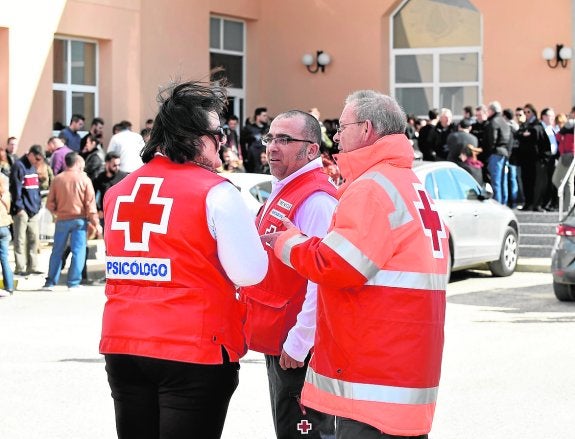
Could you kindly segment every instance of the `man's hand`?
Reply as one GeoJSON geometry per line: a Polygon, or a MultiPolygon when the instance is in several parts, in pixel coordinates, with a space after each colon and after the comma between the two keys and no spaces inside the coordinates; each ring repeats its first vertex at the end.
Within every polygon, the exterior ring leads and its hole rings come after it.
{"type": "MultiPolygon", "coordinates": [[[[276,240],[282,232],[274,232],[272,233],[268,233],[260,236],[261,241],[264,246],[268,246],[274,248],[276,240]]],[[[281,220],[287,230],[297,228],[288,218],[284,216],[285,217],[281,220]]]]}
{"type": "Polygon", "coordinates": [[[294,369],[299,368],[304,366],[304,362],[301,362],[294,359],[290,356],[282,349],[281,355],[280,356],[279,363],[280,367],[284,370],[291,369],[289,368],[294,369]]]}

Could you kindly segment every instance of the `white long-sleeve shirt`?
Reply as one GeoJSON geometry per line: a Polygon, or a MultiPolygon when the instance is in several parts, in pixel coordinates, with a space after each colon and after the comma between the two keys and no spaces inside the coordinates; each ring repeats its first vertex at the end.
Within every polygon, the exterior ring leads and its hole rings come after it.
{"type": "Polygon", "coordinates": [[[209,190],[206,199],[206,211],[209,229],[212,235],[216,239],[218,256],[223,268],[232,282],[239,286],[253,285],[261,282],[267,273],[268,263],[267,254],[262,244],[251,214],[241,197],[239,190],[227,181],[218,184],[209,190]]]}
{"type": "MultiPolygon", "coordinates": [[[[305,298],[302,308],[297,317],[296,323],[290,330],[284,343],[283,348],[288,355],[298,361],[304,361],[314,343],[316,324],[317,294],[317,284],[308,281],[305,298]]],[[[335,198],[324,192],[318,191],[309,196],[297,209],[293,222],[296,227],[308,236],[325,237],[330,224],[337,202],[335,198]]],[[[272,192],[263,209],[267,210],[281,189],[287,184],[298,176],[313,169],[322,167],[321,158],[317,158],[282,180],[272,179],[272,192]]]]}

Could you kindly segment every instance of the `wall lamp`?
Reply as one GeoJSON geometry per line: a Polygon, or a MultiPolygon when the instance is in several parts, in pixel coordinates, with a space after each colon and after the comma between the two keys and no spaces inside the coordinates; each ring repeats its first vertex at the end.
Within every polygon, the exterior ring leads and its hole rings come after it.
{"type": "Polygon", "coordinates": [[[548,47],[544,49],[542,53],[543,59],[546,60],[549,67],[554,68],[558,67],[560,65],[564,68],[567,66],[568,62],[572,57],[572,49],[561,44],[557,44],[555,49],[548,47]]]}
{"type": "Polygon", "coordinates": [[[309,54],[304,54],[302,58],[302,63],[306,66],[308,71],[314,74],[318,72],[320,69],[323,74],[325,66],[329,65],[331,61],[330,55],[320,50],[317,50],[315,60],[313,55],[309,54]],[[310,67],[315,63],[315,68],[310,67]]]}

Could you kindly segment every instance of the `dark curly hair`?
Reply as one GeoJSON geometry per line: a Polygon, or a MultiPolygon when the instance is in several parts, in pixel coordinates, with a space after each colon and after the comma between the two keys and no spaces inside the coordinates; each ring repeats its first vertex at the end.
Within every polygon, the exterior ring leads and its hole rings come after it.
{"type": "Polygon", "coordinates": [[[227,105],[227,94],[224,86],[196,81],[172,84],[158,94],[159,111],[155,118],[149,140],[141,152],[141,156],[144,163],[149,162],[154,156],[156,152],[160,152],[176,163],[182,163],[196,159],[202,144],[201,136],[210,136],[217,145],[218,141],[214,133],[209,127],[208,113],[214,111],[220,115],[227,105]]]}

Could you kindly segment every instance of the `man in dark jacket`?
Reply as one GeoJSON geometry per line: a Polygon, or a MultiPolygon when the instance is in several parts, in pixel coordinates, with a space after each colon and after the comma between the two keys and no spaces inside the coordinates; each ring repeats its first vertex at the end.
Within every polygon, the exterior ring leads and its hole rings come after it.
{"type": "Polygon", "coordinates": [[[15,162],[11,169],[10,178],[10,191],[12,199],[11,213],[14,221],[14,231],[15,275],[42,274],[37,265],[38,261],[37,256],[38,252],[39,230],[38,213],[41,207],[41,199],[38,174],[35,166],[45,160],[41,145],[32,145],[28,153],[15,162]]]}
{"type": "Polygon", "coordinates": [[[240,136],[241,141],[243,146],[243,150],[247,151],[247,156],[243,156],[244,166],[247,172],[254,172],[259,173],[261,169],[261,165],[260,156],[262,151],[265,151],[265,146],[262,145],[261,140],[262,136],[268,132],[268,123],[269,119],[267,113],[267,109],[264,107],[260,107],[255,109],[253,122],[247,121],[240,136]]]}
{"type": "Polygon", "coordinates": [[[497,101],[492,101],[488,106],[487,112],[488,117],[484,132],[484,137],[483,152],[487,158],[487,165],[495,200],[504,205],[507,205],[508,197],[508,183],[505,170],[510,153],[511,145],[511,131],[510,127],[502,116],[502,105],[497,101]]]}
{"type": "Polygon", "coordinates": [[[547,183],[547,164],[551,156],[551,148],[549,139],[541,123],[537,117],[537,112],[534,106],[528,103],[524,107],[524,112],[527,120],[520,128],[517,134],[519,141],[519,151],[521,172],[521,176],[525,198],[525,204],[522,210],[544,211],[542,205],[547,183]]]}

